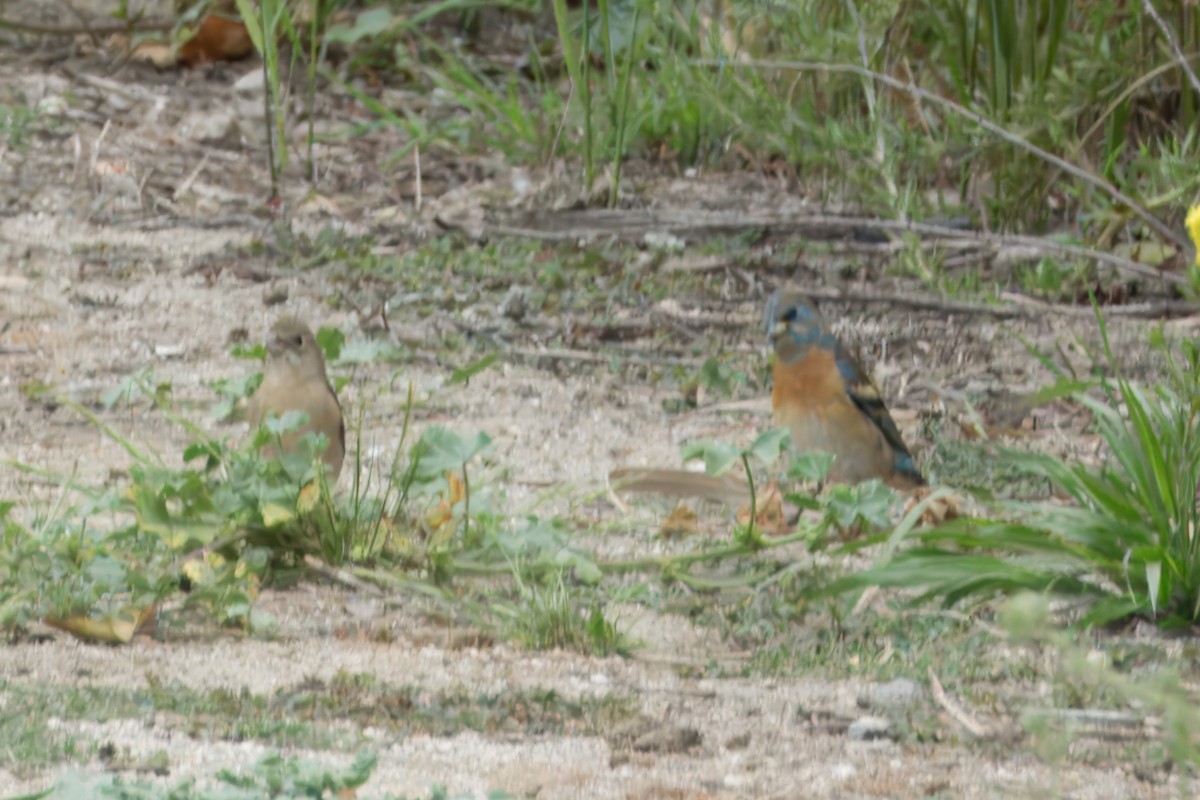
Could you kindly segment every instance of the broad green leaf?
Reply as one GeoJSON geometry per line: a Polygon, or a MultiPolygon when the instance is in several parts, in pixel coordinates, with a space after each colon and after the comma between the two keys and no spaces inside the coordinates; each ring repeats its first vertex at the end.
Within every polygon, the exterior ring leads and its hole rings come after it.
{"type": "Polygon", "coordinates": [[[364,11],[358,14],[352,27],[342,24],[332,25],[326,33],[324,39],[326,43],[336,43],[353,44],[365,38],[372,38],[378,36],[388,29],[396,18],[388,8],[377,8],[364,11]]]}
{"type": "Polygon", "coordinates": [[[489,436],[480,432],[468,434],[460,434],[439,426],[433,426],[425,430],[414,449],[414,458],[419,458],[421,473],[427,475],[439,475],[448,470],[457,471],[492,442],[489,436]]]}
{"type": "Polygon", "coordinates": [[[788,429],[785,427],[772,429],[761,434],[750,446],[747,451],[748,455],[767,466],[773,465],[790,442],[790,434],[788,429]]]}
{"type": "Polygon", "coordinates": [[[387,342],[371,340],[363,338],[355,338],[344,346],[337,360],[339,364],[372,364],[390,362],[398,360],[403,352],[387,342]]]}
{"type": "Polygon", "coordinates": [[[683,445],[682,457],[685,461],[700,457],[704,461],[706,472],[711,475],[719,475],[729,470],[741,457],[741,451],[732,445],[711,440],[703,440],[683,445]]]}
{"type": "Polygon", "coordinates": [[[276,437],[296,430],[309,421],[309,416],[306,412],[291,410],[281,415],[269,414],[261,426],[276,437]]]}
{"type": "Polygon", "coordinates": [[[323,352],[327,361],[333,362],[343,358],[343,349],[345,345],[345,334],[339,329],[326,326],[320,328],[316,334],[316,342],[323,352]]]}
{"type": "Polygon", "coordinates": [[[798,478],[815,483],[825,480],[834,462],[835,456],[831,453],[816,451],[805,451],[796,454],[792,457],[788,470],[788,478],[798,478]]]}

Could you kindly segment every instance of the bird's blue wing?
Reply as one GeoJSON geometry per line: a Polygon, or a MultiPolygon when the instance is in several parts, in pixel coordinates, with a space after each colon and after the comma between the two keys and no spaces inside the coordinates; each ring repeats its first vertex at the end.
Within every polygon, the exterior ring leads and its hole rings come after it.
{"type": "Polygon", "coordinates": [[[916,466],[915,462],[877,389],[852,357],[839,344],[836,356],[836,362],[851,401],[880,431],[894,452],[894,470],[922,484],[924,480],[916,466]]]}

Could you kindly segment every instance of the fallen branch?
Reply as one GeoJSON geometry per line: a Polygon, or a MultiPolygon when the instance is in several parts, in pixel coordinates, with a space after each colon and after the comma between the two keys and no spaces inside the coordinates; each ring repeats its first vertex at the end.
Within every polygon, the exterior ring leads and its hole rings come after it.
{"type": "MultiPolygon", "coordinates": [[[[795,290],[813,300],[842,301],[869,304],[883,304],[893,308],[907,308],[976,316],[981,315],[1002,319],[1025,318],[1042,318],[1055,315],[1091,317],[1095,314],[1091,307],[1074,304],[1052,303],[1025,295],[1006,293],[1001,297],[1014,302],[1002,305],[956,300],[925,295],[896,293],[853,288],[809,288],[799,287],[795,290]]],[[[1165,300],[1152,302],[1102,306],[1102,311],[1106,316],[1152,319],[1188,316],[1200,313],[1200,303],[1180,300],[1165,300]]]]}
{"type": "Polygon", "coordinates": [[[29,34],[66,37],[103,35],[137,32],[162,32],[171,31],[176,23],[165,21],[138,21],[112,23],[99,25],[64,25],[60,26],[21,22],[0,17],[0,29],[29,34]]]}
{"type": "Polygon", "coordinates": [[[933,697],[938,703],[951,717],[976,738],[985,738],[988,734],[987,728],[977,721],[964,709],[958,703],[947,696],[938,678],[933,669],[929,668],[927,673],[930,681],[931,693],[933,697]]]}
{"type": "MultiPolygon", "coordinates": [[[[693,239],[760,229],[773,235],[805,235],[822,240],[866,233],[913,234],[922,237],[921,246],[948,249],[987,249],[997,256],[1034,258],[1052,254],[1093,261],[1111,266],[1120,271],[1178,286],[1190,285],[1187,277],[1111,253],[1044,237],[970,231],[950,226],[906,221],[824,215],[770,214],[751,214],[743,212],[712,212],[695,209],[639,209],[635,212],[601,210],[542,213],[525,221],[540,225],[532,227],[504,223],[496,224],[472,220],[469,224],[440,216],[436,220],[441,227],[454,230],[481,230],[485,236],[506,236],[556,242],[573,242],[614,236],[637,242],[653,231],[693,239]]],[[[1186,246],[1172,233],[1168,240],[1182,249],[1186,246]]]]}

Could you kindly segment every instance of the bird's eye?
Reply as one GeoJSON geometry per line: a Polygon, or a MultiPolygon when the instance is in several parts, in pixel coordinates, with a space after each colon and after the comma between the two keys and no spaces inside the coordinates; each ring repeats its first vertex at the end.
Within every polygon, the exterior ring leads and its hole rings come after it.
{"type": "Polygon", "coordinates": [[[797,318],[797,310],[796,306],[791,306],[786,310],[781,319],[785,322],[794,322],[797,318]]]}
{"type": "Polygon", "coordinates": [[[301,347],[304,342],[303,335],[298,335],[294,337],[294,343],[297,347],[301,347]]]}

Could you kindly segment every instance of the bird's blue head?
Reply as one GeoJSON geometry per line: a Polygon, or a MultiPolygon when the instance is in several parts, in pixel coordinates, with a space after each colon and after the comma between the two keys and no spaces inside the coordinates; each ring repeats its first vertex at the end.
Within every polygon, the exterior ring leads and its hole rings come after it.
{"type": "Polygon", "coordinates": [[[813,346],[836,349],[836,341],[819,315],[798,293],[778,290],[768,300],[765,313],[765,322],[768,339],[773,345],[778,356],[786,361],[791,361],[813,346]]]}

